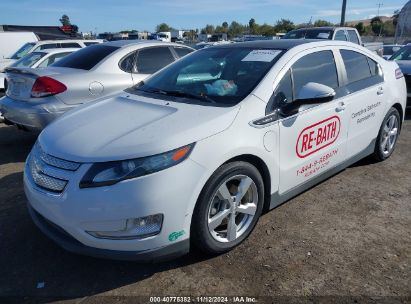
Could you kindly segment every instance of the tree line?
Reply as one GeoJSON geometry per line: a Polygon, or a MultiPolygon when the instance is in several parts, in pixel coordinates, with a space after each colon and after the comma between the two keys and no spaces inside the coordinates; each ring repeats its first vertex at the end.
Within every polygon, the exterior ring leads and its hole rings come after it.
{"type": "MultiPolygon", "coordinates": [[[[270,36],[274,36],[279,33],[286,33],[292,30],[307,27],[314,27],[337,26],[340,24],[335,24],[325,20],[319,19],[312,22],[296,24],[288,19],[283,19],[277,20],[275,24],[271,25],[266,23],[262,24],[258,24],[254,18],[251,18],[248,24],[242,24],[236,21],[232,21],[230,24],[226,21],[219,25],[207,24],[204,28],[187,31],[187,35],[209,34],[220,33],[226,33],[230,39],[232,38],[240,36],[244,34],[270,36]]],[[[374,17],[371,21],[369,25],[365,25],[362,21],[355,25],[355,26],[361,35],[393,36],[395,33],[396,22],[398,15],[394,14],[394,18],[383,22],[380,17],[374,17]]],[[[162,23],[156,26],[156,32],[166,32],[174,30],[174,28],[165,23],[162,23]]]]}

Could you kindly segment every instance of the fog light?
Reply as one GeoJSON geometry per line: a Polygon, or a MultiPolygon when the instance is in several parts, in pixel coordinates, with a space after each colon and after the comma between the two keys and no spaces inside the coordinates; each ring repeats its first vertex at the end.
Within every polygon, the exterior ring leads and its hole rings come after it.
{"type": "Polygon", "coordinates": [[[122,240],[133,239],[140,239],[145,238],[159,234],[162,228],[163,216],[162,214],[156,214],[145,217],[128,219],[126,221],[126,226],[124,229],[117,231],[86,231],[91,235],[97,238],[108,239],[122,240]]]}

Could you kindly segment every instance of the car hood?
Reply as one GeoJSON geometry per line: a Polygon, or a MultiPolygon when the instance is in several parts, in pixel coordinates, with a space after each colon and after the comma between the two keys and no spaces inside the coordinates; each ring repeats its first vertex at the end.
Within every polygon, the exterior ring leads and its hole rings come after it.
{"type": "Polygon", "coordinates": [[[400,60],[395,62],[400,66],[400,68],[404,75],[405,74],[411,75],[411,60],[400,60]]]}
{"type": "Polygon", "coordinates": [[[4,70],[4,68],[8,67],[10,65],[16,61],[17,60],[11,59],[4,59],[0,60],[0,72],[4,70]]]}
{"type": "Polygon", "coordinates": [[[124,93],[112,98],[105,99],[82,106],[73,111],[69,112],[51,124],[40,134],[39,139],[40,144],[46,153],[63,159],[80,162],[101,162],[137,158],[169,151],[200,140],[220,132],[228,128],[235,118],[239,110],[239,106],[231,107],[223,107],[205,106],[161,100],[124,93]]]}

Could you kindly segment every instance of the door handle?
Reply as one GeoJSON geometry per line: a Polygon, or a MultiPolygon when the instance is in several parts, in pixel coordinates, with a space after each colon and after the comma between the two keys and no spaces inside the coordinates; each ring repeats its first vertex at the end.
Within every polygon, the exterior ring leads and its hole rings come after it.
{"type": "Polygon", "coordinates": [[[382,87],[380,87],[379,89],[378,87],[377,95],[381,95],[384,94],[384,91],[382,87]]]}
{"type": "Polygon", "coordinates": [[[336,107],[335,111],[336,109],[336,112],[340,112],[344,111],[346,107],[344,102],[342,102],[336,107]]]}

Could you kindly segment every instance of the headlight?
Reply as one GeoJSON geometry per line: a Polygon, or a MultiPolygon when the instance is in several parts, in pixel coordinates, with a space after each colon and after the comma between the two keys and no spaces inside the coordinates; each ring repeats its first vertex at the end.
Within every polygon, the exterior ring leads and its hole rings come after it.
{"type": "Polygon", "coordinates": [[[96,187],[112,185],[121,181],[146,175],[169,168],[182,162],[189,156],[195,144],[191,144],[186,146],[164,153],[142,158],[120,161],[100,163],[94,163],[84,176],[80,183],[80,188],[96,187]]]}

